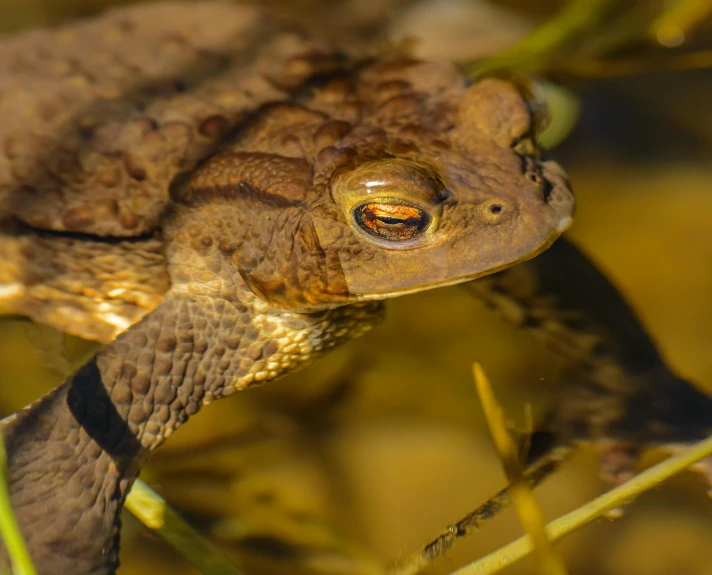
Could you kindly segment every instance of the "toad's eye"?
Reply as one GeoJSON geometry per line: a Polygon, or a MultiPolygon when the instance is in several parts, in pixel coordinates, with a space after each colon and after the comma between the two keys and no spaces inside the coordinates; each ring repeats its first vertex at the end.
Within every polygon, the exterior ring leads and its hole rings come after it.
{"type": "Polygon", "coordinates": [[[412,239],[424,233],[430,225],[432,219],[429,214],[417,206],[395,199],[388,198],[375,202],[369,202],[358,205],[352,210],[354,220],[359,227],[367,233],[375,237],[393,241],[400,241],[412,239]]]}

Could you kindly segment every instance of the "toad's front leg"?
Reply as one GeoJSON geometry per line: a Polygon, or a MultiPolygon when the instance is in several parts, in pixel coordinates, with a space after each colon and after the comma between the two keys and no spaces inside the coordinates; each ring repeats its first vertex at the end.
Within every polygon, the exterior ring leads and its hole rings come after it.
{"type": "Polygon", "coordinates": [[[8,454],[8,481],[13,504],[39,573],[48,575],[72,573],[76,575],[113,573],[118,563],[119,512],[130,487],[150,453],[203,405],[254,382],[268,380],[305,362],[319,350],[332,346],[380,318],[378,303],[346,307],[314,314],[272,313],[258,310],[258,300],[246,291],[230,300],[206,295],[170,294],[161,306],[99,354],[61,386],[31,406],[6,420],[2,429],[8,454]],[[334,328],[328,335],[323,329],[324,321],[334,328]]]}
{"type": "Polygon", "coordinates": [[[530,332],[570,363],[553,407],[547,417],[546,426],[557,445],[592,440],[601,456],[602,472],[609,481],[618,482],[629,477],[638,452],[646,446],[652,445],[675,449],[681,445],[702,439],[712,433],[712,399],[670,370],[638,318],[616,289],[574,244],[561,238],[547,251],[534,259],[489,277],[467,284],[470,290],[517,326],[530,332]]]}

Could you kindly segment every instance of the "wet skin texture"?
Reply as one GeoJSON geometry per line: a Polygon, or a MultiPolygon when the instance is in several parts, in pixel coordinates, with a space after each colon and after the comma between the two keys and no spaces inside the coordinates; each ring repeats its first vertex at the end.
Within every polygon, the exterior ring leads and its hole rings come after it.
{"type": "Polygon", "coordinates": [[[249,7],[210,2],[187,6],[175,3],[124,9],[56,31],[35,32],[0,40],[0,117],[0,211],[4,235],[0,250],[0,296],[3,307],[83,336],[112,343],[60,387],[3,423],[12,500],[40,573],[113,574],[118,563],[119,512],[133,480],[151,452],[203,405],[253,384],[281,376],[348,339],[363,334],[381,319],[383,298],[478,278],[520,263],[517,267],[472,283],[472,289],[496,308],[522,310],[513,320],[554,343],[572,359],[572,385],[550,417],[552,443],[611,438],[633,444],[690,440],[700,434],[709,411],[692,389],[669,374],[643,331],[617,294],[576,249],[560,240],[541,257],[522,264],[548,247],[571,221],[574,202],[562,169],[538,156],[531,108],[514,85],[490,78],[469,86],[454,66],[393,58],[353,63],[249,7]],[[687,421],[682,409],[690,397],[698,401],[699,420],[687,421]],[[659,407],[630,412],[631,403],[654,402],[659,407]],[[604,400],[579,402],[581,392],[604,400]],[[591,330],[601,343],[591,348],[591,330]]]}

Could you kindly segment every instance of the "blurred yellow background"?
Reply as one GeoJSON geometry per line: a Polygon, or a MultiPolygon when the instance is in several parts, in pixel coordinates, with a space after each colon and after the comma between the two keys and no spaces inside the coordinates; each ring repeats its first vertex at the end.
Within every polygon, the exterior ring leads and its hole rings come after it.
{"type": "MultiPolygon", "coordinates": [[[[143,477],[200,528],[243,558],[248,573],[349,573],[370,557],[389,563],[417,549],[440,530],[482,502],[506,483],[484,425],[471,374],[472,361],[481,361],[513,421],[522,423],[525,403],[542,401],[552,390],[562,366],[558,358],[525,335],[514,331],[460,288],[448,288],[390,301],[387,323],[298,374],[210,406],[179,431],[155,457],[143,477]]],[[[571,176],[580,205],[571,235],[623,291],[677,372],[712,391],[712,105],[712,72],[671,73],[571,83],[570,88],[582,99],[582,118],[572,134],[555,152],[571,176]]],[[[633,504],[619,522],[601,521],[566,539],[560,546],[572,575],[712,575],[712,505],[698,476],[683,474],[633,504]]],[[[557,7],[557,2],[483,4],[475,0],[369,1],[301,0],[297,3],[269,2],[296,14],[316,28],[328,26],[332,35],[379,37],[384,34],[426,37],[413,49],[456,58],[481,51],[476,28],[490,21],[500,26],[487,45],[511,43],[557,7]]],[[[83,343],[21,320],[0,319],[0,410],[7,415],[59,382],[70,361],[87,349],[83,343]]],[[[536,492],[550,519],[585,502],[603,490],[591,453],[582,453],[536,492]]],[[[182,558],[126,514],[120,574],[187,574],[193,572],[182,558]]],[[[0,30],[16,30],[96,11],[115,2],[108,0],[0,0],[0,30]]],[[[431,572],[443,574],[522,534],[514,513],[507,512],[438,561],[431,572]]],[[[532,573],[534,564],[528,560],[507,573],[532,573]]],[[[697,42],[709,40],[709,26],[701,26],[697,42]]]]}

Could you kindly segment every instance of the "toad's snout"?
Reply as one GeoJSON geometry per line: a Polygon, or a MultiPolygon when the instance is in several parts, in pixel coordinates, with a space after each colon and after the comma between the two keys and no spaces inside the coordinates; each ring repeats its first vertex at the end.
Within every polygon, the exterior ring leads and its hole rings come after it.
{"type": "Polygon", "coordinates": [[[575,198],[568,178],[563,170],[558,163],[552,161],[542,162],[542,171],[548,185],[544,194],[544,199],[553,213],[555,221],[559,221],[555,228],[557,232],[562,233],[572,225],[576,205],[575,198]]]}

